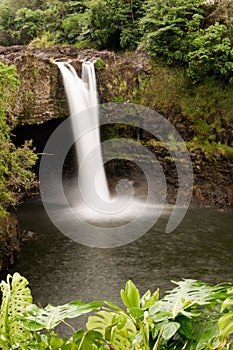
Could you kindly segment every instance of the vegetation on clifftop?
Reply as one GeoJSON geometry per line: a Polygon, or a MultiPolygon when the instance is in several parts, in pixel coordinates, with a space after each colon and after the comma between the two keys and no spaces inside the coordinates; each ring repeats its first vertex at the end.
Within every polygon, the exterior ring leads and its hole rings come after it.
{"type": "Polygon", "coordinates": [[[36,45],[71,44],[79,46],[95,47],[99,49],[122,50],[133,50],[140,46],[154,57],[170,65],[182,65],[185,69],[186,75],[194,81],[202,81],[207,77],[211,79],[222,79],[227,82],[231,82],[233,66],[233,44],[232,40],[233,28],[233,5],[231,0],[214,0],[210,1],[196,0],[97,0],[81,0],[77,1],[69,0],[35,0],[30,2],[23,0],[0,0],[0,45],[27,44],[31,42],[36,45]]]}

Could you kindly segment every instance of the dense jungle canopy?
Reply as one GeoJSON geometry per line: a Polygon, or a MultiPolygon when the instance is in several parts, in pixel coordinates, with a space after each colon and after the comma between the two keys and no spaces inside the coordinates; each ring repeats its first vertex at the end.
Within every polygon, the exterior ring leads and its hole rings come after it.
{"type": "Polygon", "coordinates": [[[233,2],[229,0],[211,0],[203,2],[203,0],[79,0],[35,0],[31,1],[23,0],[0,0],[0,46],[31,44],[41,46],[60,44],[72,44],[78,47],[93,47],[98,49],[123,50],[133,50],[140,47],[153,56],[171,65],[181,65],[185,67],[187,76],[198,82],[208,77],[216,79],[223,79],[227,82],[231,81],[233,68],[233,2]]]}

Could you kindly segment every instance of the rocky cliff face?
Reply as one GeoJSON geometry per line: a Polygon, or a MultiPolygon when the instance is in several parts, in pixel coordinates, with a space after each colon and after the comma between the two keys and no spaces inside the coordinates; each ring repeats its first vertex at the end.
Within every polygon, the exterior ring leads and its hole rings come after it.
{"type": "Polygon", "coordinates": [[[118,96],[130,96],[137,85],[137,74],[141,67],[130,62],[107,51],[99,52],[91,49],[81,50],[72,46],[64,47],[57,47],[45,49],[36,49],[28,47],[18,46],[6,48],[0,46],[0,61],[9,65],[15,65],[16,67],[20,82],[19,88],[16,94],[15,103],[13,111],[18,124],[39,124],[55,118],[64,117],[68,116],[68,109],[61,77],[57,67],[53,62],[56,58],[65,58],[71,61],[77,71],[81,70],[81,64],[83,60],[99,60],[96,65],[97,75],[100,97],[101,101],[111,101],[118,96]]]}

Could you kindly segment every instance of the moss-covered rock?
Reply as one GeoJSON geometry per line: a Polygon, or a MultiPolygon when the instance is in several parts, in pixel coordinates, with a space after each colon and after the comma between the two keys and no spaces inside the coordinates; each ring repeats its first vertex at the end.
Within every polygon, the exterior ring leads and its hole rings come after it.
{"type": "Polygon", "coordinates": [[[36,124],[43,123],[51,119],[68,116],[69,114],[61,76],[56,65],[52,62],[56,58],[66,58],[70,60],[77,71],[81,71],[81,63],[85,60],[90,60],[97,61],[96,68],[101,103],[102,102],[112,101],[122,96],[128,100],[134,92],[137,85],[137,75],[138,67],[133,65],[127,60],[110,52],[105,51],[101,52],[91,49],[77,49],[73,46],[61,47],[56,47],[44,49],[38,49],[30,47],[17,46],[15,47],[0,47],[0,61],[7,64],[16,66],[20,82],[19,88],[16,94],[16,100],[13,112],[18,124],[36,124]]]}

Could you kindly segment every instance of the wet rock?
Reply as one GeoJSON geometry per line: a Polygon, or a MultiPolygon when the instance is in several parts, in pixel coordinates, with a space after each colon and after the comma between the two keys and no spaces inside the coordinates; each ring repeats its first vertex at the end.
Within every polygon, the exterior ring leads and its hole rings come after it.
{"type": "Polygon", "coordinates": [[[69,115],[67,103],[61,76],[57,67],[53,62],[56,59],[68,59],[73,65],[77,71],[81,71],[81,65],[83,61],[88,60],[96,61],[98,58],[100,63],[96,67],[100,98],[101,102],[111,101],[115,98],[117,99],[130,95],[137,83],[135,76],[137,74],[138,68],[125,59],[111,52],[105,51],[100,52],[92,49],[77,49],[73,46],[60,47],[56,47],[45,49],[39,49],[31,47],[18,46],[12,47],[0,47],[0,61],[6,64],[16,66],[20,84],[18,91],[16,92],[15,101],[11,118],[15,120],[15,124],[40,124],[52,119],[61,117],[63,118],[69,115]]]}
{"type": "Polygon", "coordinates": [[[35,232],[28,230],[23,230],[21,238],[22,241],[28,241],[36,239],[36,232],[35,232]]]}
{"type": "Polygon", "coordinates": [[[13,214],[9,214],[5,217],[0,219],[0,278],[4,278],[4,274],[7,270],[15,261],[17,257],[19,252],[20,236],[20,230],[18,221],[17,217],[13,214]]]}

